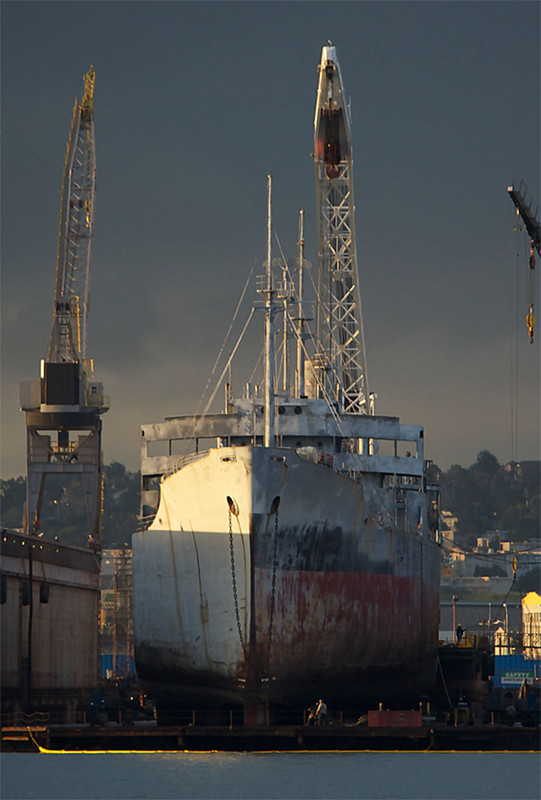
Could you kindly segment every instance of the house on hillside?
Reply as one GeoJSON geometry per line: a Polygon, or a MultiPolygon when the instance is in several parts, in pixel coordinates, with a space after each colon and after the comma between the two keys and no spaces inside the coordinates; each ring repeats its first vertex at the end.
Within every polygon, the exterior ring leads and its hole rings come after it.
{"type": "Polygon", "coordinates": [[[514,575],[518,578],[535,568],[541,566],[541,548],[537,541],[519,542],[500,541],[497,535],[478,537],[476,546],[469,551],[456,547],[452,548],[449,554],[452,565],[452,575],[454,579],[469,579],[477,577],[498,577],[513,580],[514,575]]]}

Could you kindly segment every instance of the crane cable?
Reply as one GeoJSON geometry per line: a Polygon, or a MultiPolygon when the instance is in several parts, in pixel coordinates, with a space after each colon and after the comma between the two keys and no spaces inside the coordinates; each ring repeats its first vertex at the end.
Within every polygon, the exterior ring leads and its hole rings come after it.
{"type": "Polygon", "coordinates": [[[517,209],[512,231],[516,235],[512,247],[515,256],[512,262],[512,271],[510,277],[510,295],[512,299],[510,341],[510,394],[511,416],[511,460],[516,463],[518,459],[519,415],[519,337],[518,333],[520,312],[519,313],[520,299],[520,264],[522,260],[522,247],[523,237],[519,234],[523,233],[520,216],[517,209]]]}
{"type": "MultiPolygon", "coordinates": [[[[521,292],[520,267],[525,255],[522,246],[523,236],[516,238],[515,254],[514,277],[511,281],[511,297],[514,298],[511,325],[511,361],[510,365],[511,375],[511,442],[512,460],[516,462],[518,458],[519,398],[519,350],[518,329],[520,325],[520,296],[521,292]]],[[[528,302],[528,310],[526,321],[530,343],[534,344],[535,312],[535,254],[536,240],[531,236],[528,260],[529,271],[528,302]]],[[[513,227],[513,233],[522,233],[521,215],[517,206],[515,211],[516,217],[513,227]]]]}
{"type": "Polygon", "coordinates": [[[529,290],[529,311],[526,318],[529,334],[530,343],[534,344],[534,333],[535,319],[534,312],[535,290],[535,264],[534,239],[531,237],[530,244],[530,248],[529,265],[530,269],[529,290]]]}

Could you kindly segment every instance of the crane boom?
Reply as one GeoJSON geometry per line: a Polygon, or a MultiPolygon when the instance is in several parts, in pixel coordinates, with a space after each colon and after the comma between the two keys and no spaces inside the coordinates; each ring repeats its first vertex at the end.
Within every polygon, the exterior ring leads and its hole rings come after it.
{"type": "Polygon", "coordinates": [[[537,217],[537,213],[532,211],[525,197],[526,191],[526,187],[523,181],[521,180],[517,189],[513,185],[508,186],[507,190],[514,204],[526,227],[528,233],[539,255],[541,256],[541,225],[537,217]]]}
{"type": "Polygon", "coordinates": [[[336,50],[330,43],[322,49],[314,125],[314,156],[315,160],[319,230],[318,316],[317,331],[321,352],[314,357],[314,367],[320,372],[319,383],[337,401],[344,412],[367,414],[371,413],[366,371],[365,354],[355,236],[353,187],[353,165],[350,126],[350,111],[345,102],[344,91],[336,50]]]}
{"type": "Polygon", "coordinates": [[[83,364],[86,354],[87,320],[89,304],[89,285],[94,219],[94,208],[96,177],[94,126],[94,93],[95,73],[91,66],[84,78],[84,90],[82,102],[75,101],[70,134],[67,146],[62,189],[52,328],[47,357],[47,362],[58,363],[69,362],[83,364]]]}
{"type": "Polygon", "coordinates": [[[527,190],[524,181],[520,180],[518,187],[508,186],[507,190],[516,208],[517,216],[521,217],[525,225],[530,238],[530,253],[529,257],[530,277],[530,285],[529,310],[526,319],[528,330],[530,343],[534,344],[535,310],[535,256],[534,249],[541,257],[541,226],[537,216],[537,211],[533,213],[527,200],[526,195],[527,190]]]}

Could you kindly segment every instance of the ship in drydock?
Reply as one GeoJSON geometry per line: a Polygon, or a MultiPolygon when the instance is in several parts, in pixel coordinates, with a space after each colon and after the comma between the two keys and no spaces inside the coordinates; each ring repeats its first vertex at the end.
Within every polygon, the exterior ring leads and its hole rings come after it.
{"type": "Polygon", "coordinates": [[[224,412],[167,418],[164,422],[142,426],[142,515],[152,522],[133,536],[133,596],[136,672],[162,714],[168,709],[244,706],[246,719],[253,718],[254,708],[304,707],[321,696],[334,708],[363,709],[375,703],[418,698],[436,679],[439,611],[440,549],[438,539],[438,492],[427,480],[422,426],[401,423],[398,418],[377,415],[367,383],[355,238],[350,118],[335,47],[329,44],[322,50],[314,127],[319,247],[316,331],[311,334],[303,305],[303,228],[301,211],[297,279],[286,304],[273,274],[270,175],[268,181],[268,230],[266,274],[260,288],[265,319],[265,374],[262,389],[247,386],[243,397],[235,398],[228,387],[224,412]],[[286,374],[278,392],[275,366],[275,319],[279,311],[296,342],[295,376],[289,393],[286,374]],[[164,444],[166,455],[155,455],[157,442],[164,444]]]}

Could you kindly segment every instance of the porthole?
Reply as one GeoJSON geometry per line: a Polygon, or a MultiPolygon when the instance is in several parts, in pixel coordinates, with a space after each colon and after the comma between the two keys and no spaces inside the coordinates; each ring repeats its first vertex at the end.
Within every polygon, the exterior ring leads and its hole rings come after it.
{"type": "Polygon", "coordinates": [[[295,406],[294,411],[295,414],[301,414],[302,412],[302,407],[298,406],[295,406]]]}

